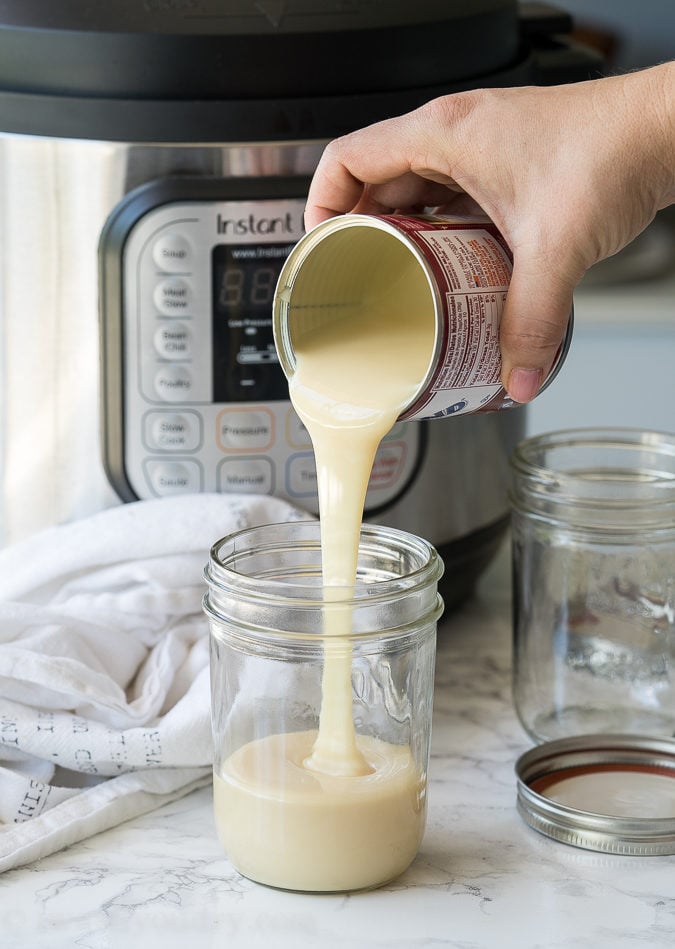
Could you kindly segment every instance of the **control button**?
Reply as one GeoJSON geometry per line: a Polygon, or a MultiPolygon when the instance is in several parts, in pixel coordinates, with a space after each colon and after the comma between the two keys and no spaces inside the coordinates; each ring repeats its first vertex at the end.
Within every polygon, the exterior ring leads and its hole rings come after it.
{"type": "Polygon", "coordinates": [[[296,498],[310,497],[317,495],[317,476],[314,457],[312,453],[298,453],[289,457],[286,466],[286,490],[289,496],[296,498]]]}
{"type": "Polygon", "coordinates": [[[149,412],[144,418],[144,433],[146,446],[152,450],[175,451],[187,452],[196,450],[199,446],[201,439],[201,421],[198,415],[192,412],[183,413],[149,412]]]}
{"type": "Polygon", "coordinates": [[[274,418],[271,412],[266,409],[259,408],[254,410],[235,410],[225,409],[218,414],[216,422],[218,444],[223,451],[247,451],[268,449],[272,445],[274,434],[274,418]]]}
{"type": "Polygon", "coordinates": [[[378,450],[375,457],[368,486],[369,489],[386,489],[393,485],[403,468],[406,452],[406,445],[402,442],[397,443],[385,443],[378,450]]]}
{"type": "Polygon", "coordinates": [[[193,259],[192,247],[187,238],[180,234],[171,232],[163,235],[155,242],[152,251],[153,260],[161,270],[172,273],[189,271],[192,267],[193,259]]]}
{"type": "Polygon", "coordinates": [[[154,345],[159,355],[164,358],[173,360],[188,358],[191,354],[192,333],[188,326],[183,323],[162,323],[157,329],[154,336],[154,345]]]}
{"type": "Polygon", "coordinates": [[[287,440],[289,445],[298,448],[303,448],[311,445],[311,438],[304,424],[292,408],[290,409],[287,416],[286,425],[287,440]]]}
{"type": "Polygon", "coordinates": [[[160,314],[168,316],[181,316],[190,312],[193,302],[193,291],[189,282],[181,277],[171,277],[160,281],[156,286],[153,293],[153,301],[160,314]]]}
{"type": "Polygon", "coordinates": [[[218,471],[218,483],[220,491],[231,493],[245,493],[272,494],[274,489],[272,464],[270,460],[265,458],[238,458],[236,459],[226,459],[219,464],[218,471]]]}
{"type": "Polygon", "coordinates": [[[201,491],[201,470],[197,462],[188,460],[177,462],[150,459],[145,464],[147,478],[152,489],[157,495],[164,496],[197,492],[201,491]]]}
{"type": "Polygon", "coordinates": [[[190,370],[183,366],[176,366],[168,365],[161,368],[155,376],[154,385],[156,393],[163,400],[171,402],[179,402],[186,399],[192,391],[194,382],[190,370]]]}

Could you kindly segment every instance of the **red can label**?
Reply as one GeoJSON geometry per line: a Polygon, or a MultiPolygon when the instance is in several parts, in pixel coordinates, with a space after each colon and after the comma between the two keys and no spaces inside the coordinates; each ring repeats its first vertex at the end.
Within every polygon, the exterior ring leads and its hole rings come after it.
{"type": "MultiPolygon", "coordinates": [[[[394,234],[421,263],[433,288],[436,329],[435,345],[432,363],[410,404],[400,416],[401,420],[438,418],[507,409],[517,404],[509,396],[501,382],[500,324],[513,270],[512,254],[505,239],[495,225],[487,219],[464,219],[424,216],[380,215],[357,215],[329,219],[308,234],[289,257],[286,267],[291,269],[290,284],[284,290],[288,293],[299,265],[325,239],[346,228],[371,228],[394,234]]],[[[564,360],[571,339],[572,319],[571,314],[567,331],[542,389],[553,379],[564,360]]],[[[284,348],[292,349],[288,332],[284,333],[284,309],[278,307],[279,326],[274,333],[283,366],[284,348]]],[[[349,277],[340,274],[345,283],[349,277]]],[[[336,304],[332,299],[323,303],[336,304]]]]}
{"type": "Polygon", "coordinates": [[[414,403],[401,418],[429,418],[489,411],[514,405],[500,382],[501,364],[499,341],[499,327],[512,272],[512,255],[506,242],[494,224],[480,221],[462,221],[383,216],[391,225],[404,233],[419,250],[435,279],[438,296],[443,308],[439,321],[440,344],[435,369],[414,403]]]}

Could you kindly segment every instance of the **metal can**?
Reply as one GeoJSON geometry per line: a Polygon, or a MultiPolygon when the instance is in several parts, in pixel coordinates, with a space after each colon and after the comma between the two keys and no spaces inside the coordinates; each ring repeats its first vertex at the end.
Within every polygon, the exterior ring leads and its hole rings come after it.
{"type": "MultiPolygon", "coordinates": [[[[369,299],[373,293],[383,293],[401,277],[401,267],[424,274],[424,305],[430,296],[434,312],[435,337],[427,372],[399,417],[403,420],[436,418],[506,409],[516,405],[502,385],[499,328],[513,267],[511,250],[496,226],[487,218],[456,218],[425,216],[347,214],[325,221],[306,234],[291,251],[279,276],[273,306],[274,337],[281,366],[289,379],[295,368],[293,337],[299,328],[306,329],[308,322],[339,318],[339,309],[355,305],[355,298],[369,299]]],[[[571,342],[573,318],[571,313],[566,331],[551,368],[539,391],[547,387],[561,368],[571,342]]]]}

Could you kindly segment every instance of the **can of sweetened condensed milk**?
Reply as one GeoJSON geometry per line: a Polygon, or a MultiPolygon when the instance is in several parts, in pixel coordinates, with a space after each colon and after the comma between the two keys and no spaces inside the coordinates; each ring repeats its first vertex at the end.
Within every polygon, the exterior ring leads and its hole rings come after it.
{"type": "MultiPolygon", "coordinates": [[[[399,418],[404,419],[425,419],[506,409],[514,406],[501,382],[499,327],[512,272],[512,253],[497,227],[486,218],[455,218],[420,216],[348,214],[322,222],[299,241],[285,262],[278,281],[273,308],[274,335],[279,359],[284,372],[290,379],[295,369],[294,342],[315,328],[348,316],[359,326],[358,312],[369,315],[369,334],[363,345],[377,345],[378,334],[386,333],[389,320],[419,321],[420,331],[428,336],[428,363],[399,418]]],[[[565,335],[551,368],[539,391],[547,387],[560,369],[570,345],[573,317],[571,313],[565,335]]]]}

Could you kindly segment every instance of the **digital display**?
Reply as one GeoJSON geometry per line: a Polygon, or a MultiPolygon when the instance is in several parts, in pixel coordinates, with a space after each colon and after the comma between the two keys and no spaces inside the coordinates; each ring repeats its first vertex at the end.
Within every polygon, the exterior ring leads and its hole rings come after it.
{"type": "Polygon", "coordinates": [[[294,243],[272,243],[268,244],[217,245],[212,250],[213,313],[213,396],[215,402],[232,402],[288,399],[288,390],[286,379],[279,365],[273,338],[272,321],[272,303],[278,277],[287,256],[294,247],[294,243]]]}

